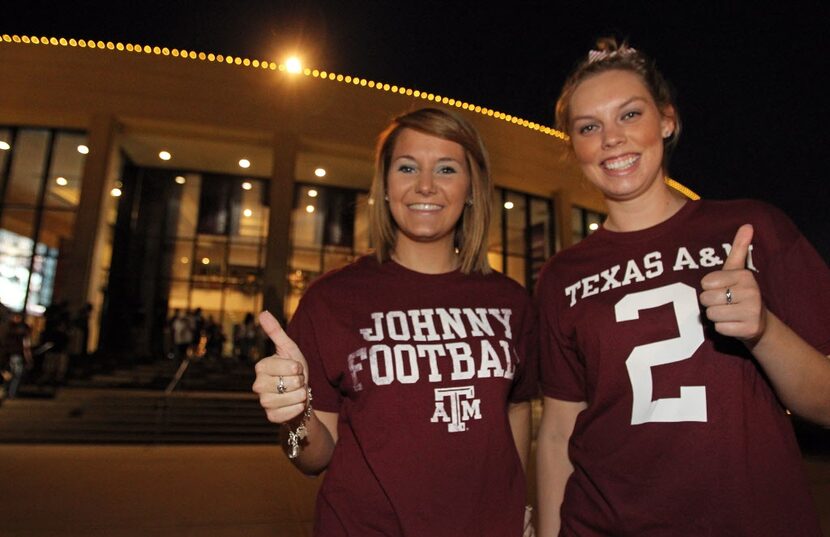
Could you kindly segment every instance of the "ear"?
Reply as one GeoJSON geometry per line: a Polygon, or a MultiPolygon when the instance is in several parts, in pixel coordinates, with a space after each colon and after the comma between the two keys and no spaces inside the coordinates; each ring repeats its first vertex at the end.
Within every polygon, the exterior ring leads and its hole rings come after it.
{"type": "Polygon", "coordinates": [[[661,135],[663,139],[671,138],[674,134],[676,129],[676,114],[673,106],[668,105],[661,110],[661,135]]]}

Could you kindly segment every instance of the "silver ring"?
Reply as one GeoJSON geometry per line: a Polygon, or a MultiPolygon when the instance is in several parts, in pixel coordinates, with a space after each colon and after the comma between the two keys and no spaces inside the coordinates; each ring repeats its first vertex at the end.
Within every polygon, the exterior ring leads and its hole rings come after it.
{"type": "Polygon", "coordinates": [[[731,288],[727,288],[725,293],[726,295],[726,303],[727,305],[731,305],[733,301],[733,296],[731,288]]]}
{"type": "Polygon", "coordinates": [[[278,377],[277,390],[277,394],[281,394],[285,393],[286,389],[285,383],[284,382],[284,378],[281,376],[278,377]]]}

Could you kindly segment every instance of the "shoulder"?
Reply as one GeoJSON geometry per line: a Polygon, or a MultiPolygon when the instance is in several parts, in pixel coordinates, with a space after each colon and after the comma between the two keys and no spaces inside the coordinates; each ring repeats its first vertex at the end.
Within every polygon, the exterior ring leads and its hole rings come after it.
{"type": "Polygon", "coordinates": [[[801,233],[790,217],[783,210],[768,202],[757,199],[743,198],[745,199],[721,200],[700,200],[701,208],[699,212],[708,222],[717,222],[722,226],[726,226],[735,230],[742,224],[752,224],[755,231],[753,241],[758,242],[772,244],[780,241],[787,242],[793,241],[800,237],[801,233]]]}
{"type": "Polygon", "coordinates": [[[522,302],[530,300],[530,296],[526,288],[516,281],[500,272],[494,270],[487,274],[475,273],[467,275],[466,281],[480,287],[481,296],[497,296],[515,301],[522,302]]]}
{"type": "Polygon", "coordinates": [[[721,220],[744,221],[745,223],[762,224],[769,221],[778,224],[791,222],[789,216],[778,207],[764,200],[748,198],[726,200],[701,200],[693,203],[700,204],[698,214],[703,215],[721,220]]]}
{"type": "Polygon", "coordinates": [[[351,263],[342,267],[331,270],[317,277],[310,282],[304,295],[330,292],[345,285],[352,285],[361,280],[369,278],[375,277],[380,269],[380,265],[374,257],[370,255],[366,255],[360,257],[351,263]]]}
{"type": "Polygon", "coordinates": [[[602,256],[603,249],[596,248],[601,244],[597,234],[591,234],[577,243],[557,252],[546,261],[540,270],[539,277],[540,285],[544,285],[547,282],[554,280],[563,272],[568,272],[568,270],[582,264],[595,256],[602,256]]]}

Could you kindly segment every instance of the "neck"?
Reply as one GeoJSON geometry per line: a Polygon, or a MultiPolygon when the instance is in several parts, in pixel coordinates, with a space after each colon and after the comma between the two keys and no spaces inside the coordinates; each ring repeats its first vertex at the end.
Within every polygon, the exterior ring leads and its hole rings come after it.
{"type": "Polygon", "coordinates": [[[399,233],[395,247],[391,254],[391,259],[410,270],[427,274],[440,274],[450,272],[458,268],[460,260],[454,250],[451,236],[446,240],[427,242],[414,241],[399,233]]]}
{"type": "Polygon", "coordinates": [[[608,217],[604,224],[605,228],[612,231],[623,232],[637,231],[657,225],[669,219],[685,205],[687,198],[661,181],[654,186],[656,187],[632,200],[616,200],[606,199],[608,210],[608,217]]]}

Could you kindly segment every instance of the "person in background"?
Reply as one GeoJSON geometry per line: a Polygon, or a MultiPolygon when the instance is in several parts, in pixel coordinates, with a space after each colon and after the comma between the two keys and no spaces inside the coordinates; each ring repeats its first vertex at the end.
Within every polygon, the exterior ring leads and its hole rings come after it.
{"type": "Polygon", "coordinates": [[[3,347],[6,357],[7,366],[0,368],[4,370],[3,381],[3,391],[7,399],[15,399],[26,370],[32,368],[33,362],[31,347],[31,341],[32,333],[31,329],[20,312],[13,312],[8,320],[8,325],[4,331],[3,347]]]}
{"type": "Polygon", "coordinates": [[[171,327],[176,360],[180,363],[189,357],[189,350],[193,341],[193,329],[191,316],[181,309],[176,309],[171,323],[171,327]]]}
{"type": "Polygon", "coordinates": [[[533,534],[526,505],[525,467],[530,443],[530,401],[538,393],[535,351],[535,314],[529,294],[517,283],[490,269],[486,255],[492,191],[487,154],[477,131],[456,113],[427,107],[398,116],[380,136],[372,194],[370,231],[377,251],[315,280],[304,295],[286,333],[270,313],[262,313],[259,322],[276,346],[276,354],[257,362],[253,389],[271,422],[283,424],[284,447],[291,461],[305,474],[325,473],[314,514],[314,536],[360,535],[366,537],[417,535],[443,537],[466,535],[505,537],[533,534]]]}
{"type": "Polygon", "coordinates": [[[542,337],[541,380],[545,405],[537,439],[538,493],[541,536],[783,536],[819,537],[820,532],[788,412],[830,426],[830,311],[830,269],[782,211],[758,200],[690,200],[665,182],[668,150],[676,143],[680,128],[679,114],[668,84],[643,52],[612,39],[603,39],[566,81],[556,107],[557,126],[569,135],[572,153],[587,180],[603,194],[609,213],[601,228],[581,242],[555,255],[542,270],[537,296],[542,337]]]}

